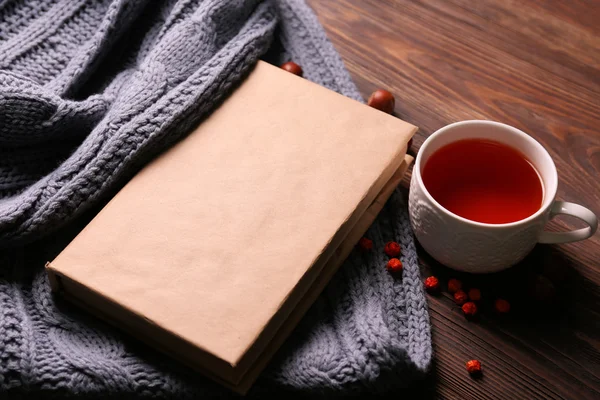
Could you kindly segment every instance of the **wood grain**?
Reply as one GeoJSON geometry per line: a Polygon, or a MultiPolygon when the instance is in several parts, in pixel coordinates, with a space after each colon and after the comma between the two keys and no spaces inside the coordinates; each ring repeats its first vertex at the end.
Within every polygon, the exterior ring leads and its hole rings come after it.
{"type": "MultiPolygon", "coordinates": [[[[465,119],[490,119],[510,124],[529,133],[548,149],[559,171],[559,199],[581,203],[600,215],[600,5],[597,1],[493,0],[470,1],[466,0],[348,0],[324,1],[309,0],[365,98],[376,88],[386,88],[396,95],[396,115],[420,127],[413,148],[415,152],[428,135],[446,124],[465,119]]],[[[435,361],[430,377],[414,386],[425,396],[438,398],[549,399],[600,399],[600,233],[591,239],[583,242],[556,246],[538,246],[522,264],[501,273],[483,276],[456,273],[438,264],[420,249],[424,275],[435,274],[445,283],[450,277],[458,277],[470,286],[482,288],[483,296],[480,318],[468,322],[447,292],[429,298],[434,341],[435,361]],[[464,362],[473,357],[482,361],[484,373],[481,379],[473,379],[466,373],[464,362]],[[501,317],[493,312],[493,300],[500,296],[512,302],[511,314],[501,317]],[[547,299],[540,299],[543,287],[553,288],[555,295],[547,299]]],[[[551,231],[582,227],[577,221],[559,218],[550,225],[551,231]]]]}

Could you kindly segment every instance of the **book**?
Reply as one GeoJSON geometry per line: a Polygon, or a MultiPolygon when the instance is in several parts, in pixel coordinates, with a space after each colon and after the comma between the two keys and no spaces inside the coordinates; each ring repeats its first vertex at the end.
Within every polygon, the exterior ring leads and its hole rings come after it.
{"type": "Polygon", "coordinates": [[[124,331],[237,392],[246,392],[358,241],[402,177],[412,158],[406,155],[407,144],[417,127],[266,63],[260,61],[225,101],[190,133],[139,171],[46,267],[53,291],[124,331]]]}

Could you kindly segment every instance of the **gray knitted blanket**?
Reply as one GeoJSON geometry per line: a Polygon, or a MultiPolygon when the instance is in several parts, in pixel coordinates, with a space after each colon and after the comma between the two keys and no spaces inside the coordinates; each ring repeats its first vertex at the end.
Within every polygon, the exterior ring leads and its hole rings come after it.
{"type": "MultiPolygon", "coordinates": [[[[340,59],[311,10],[300,0],[251,1],[187,0],[152,1],[144,0],[0,0],[0,255],[0,396],[41,398],[67,395],[81,397],[174,398],[231,397],[229,392],[162,355],[51,296],[43,268],[45,261],[52,259],[102,205],[148,160],[199,124],[259,58],[277,64],[292,59],[303,67],[307,79],[358,100],[362,100],[340,59]]],[[[403,194],[397,190],[367,234],[374,242],[374,251],[366,254],[353,253],[247,396],[260,397],[266,393],[302,395],[387,392],[407,384],[427,371],[432,357],[429,320],[403,194]],[[402,244],[403,279],[393,279],[385,270],[384,242],[395,239],[402,244]]]]}

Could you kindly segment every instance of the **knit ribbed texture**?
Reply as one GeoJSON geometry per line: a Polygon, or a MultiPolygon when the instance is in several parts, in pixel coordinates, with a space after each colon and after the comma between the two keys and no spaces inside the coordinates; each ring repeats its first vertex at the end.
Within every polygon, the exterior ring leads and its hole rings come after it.
{"type": "MultiPolygon", "coordinates": [[[[51,295],[43,266],[59,252],[102,204],[148,160],[190,131],[230,92],[259,58],[278,64],[291,59],[303,66],[306,78],[354,99],[363,101],[340,59],[311,10],[302,1],[138,0],[54,0],[50,1],[0,0],[0,243],[3,249],[0,255],[0,390],[5,394],[35,398],[69,395],[84,398],[111,396],[130,398],[230,398],[232,393],[51,295]]],[[[249,397],[300,395],[389,392],[408,383],[428,369],[432,356],[429,319],[402,190],[396,191],[366,235],[374,240],[374,250],[367,254],[354,251],[249,393],[249,397]],[[401,242],[404,268],[401,279],[391,277],[385,270],[384,242],[391,240],[401,242]]]]}

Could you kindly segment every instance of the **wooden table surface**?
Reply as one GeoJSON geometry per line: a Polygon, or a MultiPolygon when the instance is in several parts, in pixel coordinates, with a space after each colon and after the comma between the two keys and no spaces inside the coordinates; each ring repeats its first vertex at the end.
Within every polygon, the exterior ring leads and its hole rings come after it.
{"type": "MultiPolygon", "coordinates": [[[[600,2],[593,0],[550,1],[536,0],[395,0],[345,0],[327,1],[309,0],[365,98],[376,88],[386,88],[396,96],[395,115],[420,127],[412,149],[416,151],[428,135],[446,124],[467,119],[490,119],[510,124],[532,135],[548,149],[558,168],[559,180],[558,199],[581,203],[600,215],[600,2]]],[[[537,247],[523,263],[505,272],[484,276],[472,276],[456,273],[436,263],[420,248],[423,275],[436,274],[444,283],[451,277],[461,278],[467,285],[482,288],[483,309],[477,322],[467,321],[446,291],[437,296],[428,296],[436,361],[429,377],[415,386],[424,396],[437,398],[552,399],[600,399],[600,236],[598,232],[591,240],[571,244],[537,247]],[[508,316],[499,317],[492,311],[492,301],[497,295],[509,299],[513,308],[508,316]],[[484,372],[480,379],[473,379],[466,373],[464,362],[472,357],[482,361],[484,372]]],[[[551,230],[565,230],[583,226],[576,221],[559,218],[551,224],[551,230]]]]}

